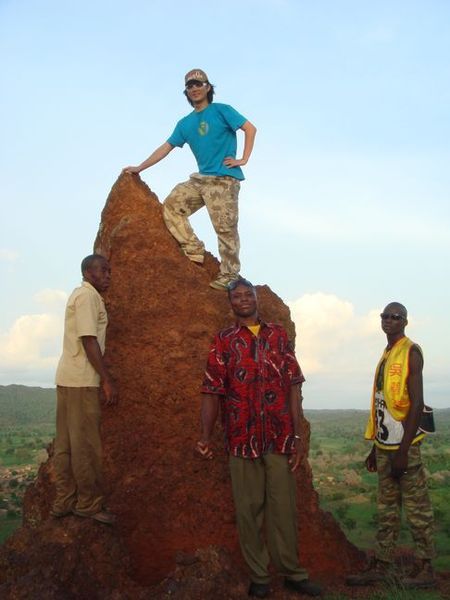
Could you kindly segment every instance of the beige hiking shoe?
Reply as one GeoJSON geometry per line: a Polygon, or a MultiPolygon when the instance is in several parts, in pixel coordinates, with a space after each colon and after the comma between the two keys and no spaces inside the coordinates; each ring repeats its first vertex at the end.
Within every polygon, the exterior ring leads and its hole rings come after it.
{"type": "Polygon", "coordinates": [[[422,560],[417,562],[410,575],[402,578],[401,583],[405,589],[426,588],[434,587],[436,585],[436,581],[433,568],[430,560],[422,560]]]}
{"type": "Polygon", "coordinates": [[[391,564],[374,558],[372,558],[368,565],[367,569],[358,574],[348,576],[346,579],[346,584],[350,586],[364,586],[371,585],[393,579],[393,572],[391,564]]]}
{"type": "Polygon", "coordinates": [[[228,289],[229,284],[238,279],[240,279],[236,277],[234,278],[227,278],[220,276],[215,280],[210,282],[209,286],[214,289],[223,291],[227,291],[228,289]]]}

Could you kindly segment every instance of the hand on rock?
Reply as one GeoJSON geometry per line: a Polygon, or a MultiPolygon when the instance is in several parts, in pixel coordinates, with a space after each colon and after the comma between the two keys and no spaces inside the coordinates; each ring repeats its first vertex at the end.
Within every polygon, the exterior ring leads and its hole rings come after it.
{"type": "Polygon", "coordinates": [[[141,171],[140,170],[138,166],[127,166],[122,169],[122,174],[126,173],[129,174],[137,174],[141,171]]]}
{"type": "Polygon", "coordinates": [[[366,469],[370,472],[376,472],[377,470],[376,454],[375,450],[375,446],[374,445],[371,451],[367,457],[365,461],[366,469]]]}

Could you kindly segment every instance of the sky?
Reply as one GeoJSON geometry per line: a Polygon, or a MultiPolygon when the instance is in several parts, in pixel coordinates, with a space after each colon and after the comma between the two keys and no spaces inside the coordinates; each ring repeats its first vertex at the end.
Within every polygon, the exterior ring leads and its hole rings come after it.
{"type": "MultiPolygon", "coordinates": [[[[52,385],[62,339],[64,305],[70,291],[79,284],[79,260],[91,252],[106,198],[123,166],[139,163],[170,135],[177,121],[191,110],[183,95],[184,73],[193,68],[204,68],[216,89],[215,101],[230,104],[257,126],[258,132],[239,197],[242,274],[257,284],[267,283],[289,306],[297,329],[297,355],[305,373],[304,404],[306,408],[368,408],[375,365],[385,344],[378,313],[392,300],[403,302],[409,310],[408,335],[422,346],[425,356],[425,401],[435,407],[450,407],[450,374],[447,341],[450,337],[450,200],[450,62],[450,4],[445,0],[416,1],[412,0],[230,0],[226,3],[170,0],[66,0],[0,0],[0,280],[0,384],[52,385]]],[[[187,146],[140,175],[161,200],[197,167],[187,146]]],[[[217,256],[217,240],[204,209],[192,217],[192,225],[209,250],[217,256]]]]}

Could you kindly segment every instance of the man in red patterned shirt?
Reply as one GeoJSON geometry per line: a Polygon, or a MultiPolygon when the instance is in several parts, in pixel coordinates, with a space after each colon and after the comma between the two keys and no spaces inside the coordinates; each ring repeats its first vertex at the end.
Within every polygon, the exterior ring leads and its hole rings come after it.
{"type": "Polygon", "coordinates": [[[234,326],[222,330],[216,335],[211,347],[202,388],[203,395],[201,412],[202,432],[196,449],[204,458],[211,459],[213,454],[210,440],[220,408],[226,441],[241,550],[250,570],[251,584],[248,592],[251,597],[266,598],[269,593],[269,556],[280,574],[284,575],[286,587],[294,592],[316,596],[321,593],[320,587],[310,581],[307,572],[299,565],[296,514],[296,489],[294,473],[300,465],[300,414],[301,388],[304,378],[285,330],[279,325],[264,322],[258,316],[256,292],[252,284],[243,278],[229,284],[228,291],[230,303],[237,320],[234,326]],[[267,546],[264,541],[262,529],[265,519],[267,546]]]}

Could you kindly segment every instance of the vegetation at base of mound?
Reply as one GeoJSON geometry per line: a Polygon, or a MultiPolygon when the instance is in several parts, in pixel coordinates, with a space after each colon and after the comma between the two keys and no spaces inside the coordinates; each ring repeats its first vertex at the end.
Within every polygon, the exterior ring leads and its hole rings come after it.
{"type": "Polygon", "coordinates": [[[18,385],[0,386],[0,544],[4,541],[13,531],[21,525],[21,509],[23,496],[27,487],[35,478],[40,463],[47,459],[46,448],[53,438],[55,430],[55,409],[56,397],[54,388],[40,388],[18,385]]]}
{"type": "MultiPolygon", "coordinates": [[[[377,514],[376,506],[377,478],[375,474],[368,473],[364,466],[364,461],[371,447],[371,443],[364,440],[363,436],[369,411],[349,410],[305,410],[305,415],[311,426],[311,435],[309,460],[313,471],[314,485],[319,494],[321,507],[331,512],[338,521],[350,541],[364,549],[373,548],[377,514]]],[[[422,453],[426,467],[429,473],[429,487],[435,513],[437,557],[434,562],[435,568],[447,570],[450,563],[450,512],[448,508],[450,504],[450,409],[435,409],[436,433],[427,437],[422,446],[422,453]]],[[[398,544],[413,547],[413,543],[409,532],[404,522],[398,544]]]]}
{"type": "MultiPolygon", "coordinates": [[[[365,589],[364,600],[443,600],[444,597],[439,594],[439,592],[431,590],[407,590],[397,587],[391,587],[382,591],[381,590],[371,591],[366,587],[365,589]]],[[[350,593],[349,595],[337,593],[335,594],[326,594],[322,596],[323,600],[347,600],[356,597],[350,593]]]]}

